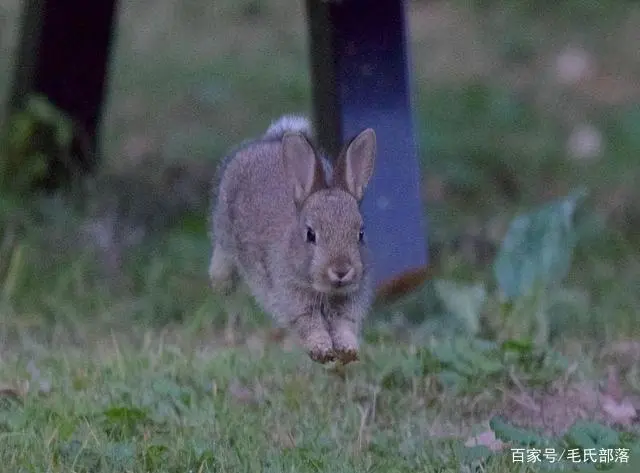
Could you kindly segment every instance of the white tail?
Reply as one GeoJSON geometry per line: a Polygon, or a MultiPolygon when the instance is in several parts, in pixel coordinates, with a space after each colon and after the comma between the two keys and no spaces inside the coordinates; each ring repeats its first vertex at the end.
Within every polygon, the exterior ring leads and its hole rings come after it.
{"type": "Polygon", "coordinates": [[[305,117],[297,115],[285,115],[271,123],[264,135],[263,139],[280,139],[288,132],[298,132],[304,134],[309,138],[312,137],[312,127],[310,121],[305,117]]]}

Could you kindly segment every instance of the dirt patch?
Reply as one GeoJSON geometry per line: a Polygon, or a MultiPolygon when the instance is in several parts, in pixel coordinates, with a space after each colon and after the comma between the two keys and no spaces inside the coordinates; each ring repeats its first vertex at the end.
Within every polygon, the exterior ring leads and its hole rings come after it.
{"type": "Polygon", "coordinates": [[[514,424],[522,427],[535,429],[547,435],[557,436],[563,434],[576,422],[580,420],[594,421],[610,426],[621,426],[627,428],[638,423],[638,411],[640,400],[623,393],[616,375],[611,372],[608,381],[601,387],[595,381],[585,381],[572,383],[560,382],[555,383],[549,388],[543,391],[530,390],[505,394],[505,406],[498,414],[502,415],[514,424]]]}

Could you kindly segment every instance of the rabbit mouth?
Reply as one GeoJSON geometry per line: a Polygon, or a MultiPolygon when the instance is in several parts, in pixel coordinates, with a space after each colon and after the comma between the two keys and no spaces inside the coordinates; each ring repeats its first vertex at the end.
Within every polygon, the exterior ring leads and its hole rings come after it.
{"type": "Polygon", "coordinates": [[[314,284],[314,289],[319,292],[324,294],[333,295],[342,295],[349,294],[357,290],[358,286],[357,282],[337,282],[333,283],[314,284]]]}

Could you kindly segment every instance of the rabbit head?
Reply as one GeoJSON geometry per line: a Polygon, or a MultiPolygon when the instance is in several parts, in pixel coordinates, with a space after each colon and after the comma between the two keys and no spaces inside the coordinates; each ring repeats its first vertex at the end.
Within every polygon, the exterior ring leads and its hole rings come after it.
{"type": "Polygon", "coordinates": [[[364,192],[373,172],[376,150],[376,137],[373,129],[366,129],[343,147],[330,176],[325,176],[321,159],[304,135],[300,133],[287,133],[283,138],[283,157],[288,183],[291,187],[297,212],[296,226],[289,242],[294,248],[293,255],[305,255],[290,262],[299,279],[303,280],[316,291],[325,294],[348,294],[360,289],[367,272],[367,259],[363,219],[359,208],[364,192]]]}

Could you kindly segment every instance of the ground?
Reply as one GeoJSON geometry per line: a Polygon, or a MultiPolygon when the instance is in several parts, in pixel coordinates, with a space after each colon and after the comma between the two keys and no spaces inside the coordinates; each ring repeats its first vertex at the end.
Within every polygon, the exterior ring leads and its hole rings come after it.
{"type": "MultiPolygon", "coordinates": [[[[207,285],[209,184],[217,162],[232,145],[263,130],[280,113],[309,110],[310,93],[303,3],[282,1],[161,2],[122,2],[104,119],[103,169],[79,196],[27,200],[0,198],[0,460],[7,471],[95,472],[318,471],[536,471],[550,468],[550,462],[514,462],[513,450],[520,441],[555,450],[629,448],[631,467],[639,463],[637,411],[640,407],[640,255],[638,251],[640,142],[638,34],[640,11],[632,1],[507,2],[409,1],[416,118],[432,266],[429,280],[408,298],[380,300],[367,323],[360,362],[344,367],[323,367],[310,361],[289,337],[272,329],[267,318],[243,292],[229,299],[212,293],[207,285]],[[567,274],[544,291],[545,305],[527,299],[506,301],[492,269],[510,221],[583,186],[589,194],[575,215],[576,245],[567,274]]],[[[5,100],[20,4],[11,0],[0,5],[0,104],[5,100]]],[[[565,458],[564,467],[579,466],[565,458]]]]}

